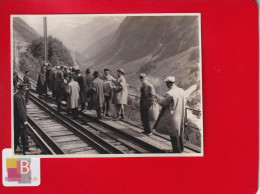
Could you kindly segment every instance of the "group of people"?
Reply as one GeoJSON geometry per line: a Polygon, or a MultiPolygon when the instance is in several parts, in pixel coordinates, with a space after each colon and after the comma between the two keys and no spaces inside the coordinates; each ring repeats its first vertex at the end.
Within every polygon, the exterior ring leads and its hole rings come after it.
{"type": "Polygon", "coordinates": [[[41,71],[38,78],[36,91],[39,95],[40,99],[44,95],[48,95],[47,91],[49,90],[52,92],[52,96],[56,98],[58,112],[61,108],[62,101],[67,101],[67,111],[68,115],[74,118],[78,118],[78,109],[80,105],[80,111],[85,112],[92,109],[96,110],[98,120],[102,118],[101,116],[102,112],[106,117],[111,117],[110,112],[109,114],[111,100],[113,104],[115,104],[117,116],[115,120],[124,119],[124,105],[127,104],[127,86],[126,81],[124,77],[124,70],[121,68],[117,70],[117,79],[110,75],[110,69],[105,69],[102,76],[98,71],[94,71],[92,74],[90,69],[86,69],[86,73],[82,73],[81,70],[72,67],[54,66],[48,63],[48,64],[42,66],[41,71]]]}
{"type": "MultiPolygon", "coordinates": [[[[47,90],[51,90],[53,97],[56,97],[58,111],[60,111],[62,101],[67,101],[67,113],[74,118],[78,118],[78,108],[80,104],[82,112],[92,109],[96,110],[97,118],[101,119],[102,112],[107,117],[111,116],[109,113],[111,103],[115,104],[116,112],[116,116],[115,120],[124,119],[124,105],[127,104],[127,84],[124,76],[125,72],[122,68],[117,70],[117,78],[114,78],[110,73],[109,69],[105,69],[102,76],[96,70],[92,75],[89,68],[83,75],[79,69],[55,66],[48,64],[42,67],[38,79],[36,90],[40,97],[45,94],[48,95],[47,90]]],[[[144,130],[143,134],[152,135],[153,128],[159,133],[169,135],[171,140],[173,150],[174,154],[183,152],[183,141],[182,137],[184,132],[184,118],[186,102],[184,90],[176,86],[175,81],[175,77],[171,76],[165,79],[165,83],[169,90],[164,97],[160,97],[155,91],[154,87],[149,81],[145,73],[140,73],[140,80],[142,84],[140,88],[141,97],[140,100],[140,115],[144,130]],[[161,110],[154,108],[158,103],[161,107],[161,110]]],[[[15,126],[15,150],[18,144],[17,139],[22,131],[26,130],[27,123],[26,116],[26,103],[28,103],[29,89],[31,86],[28,76],[29,72],[27,71],[24,78],[24,83],[18,86],[18,91],[14,98],[15,126]],[[18,128],[23,129],[18,131],[18,128]]],[[[26,136],[22,135],[22,141],[26,151],[26,136]]]]}

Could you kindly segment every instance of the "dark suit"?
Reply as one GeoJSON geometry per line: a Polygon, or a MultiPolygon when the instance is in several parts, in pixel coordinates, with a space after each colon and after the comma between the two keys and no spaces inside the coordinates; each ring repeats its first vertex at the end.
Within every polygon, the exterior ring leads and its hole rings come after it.
{"type": "Polygon", "coordinates": [[[57,85],[56,92],[56,100],[58,108],[57,110],[60,111],[61,107],[61,103],[65,95],[66,90],[65,88],[66,86],[63,80],[60,80],[57,85]]]}
{"type": "Polygon", "coordinates": [[[27,84],[27,88],[28,86],[29,90],[28,89],[25,96],[25,100],[26,104],[29,102],[29,98],[31,86],[30,80],[26,74],[23,79],[24,84],[27,84]]]}
{"type": "Polygon", "coordinates": [[[19,92],[14,95],[14,147],[16,149],[19,143],[19,137],[21,136],[22,143],[24,151],[28,149],[28,137],[27,126],[23,124],[26,120],[27,122],[27,112],[25,100],[23,96],[19,92]]]}

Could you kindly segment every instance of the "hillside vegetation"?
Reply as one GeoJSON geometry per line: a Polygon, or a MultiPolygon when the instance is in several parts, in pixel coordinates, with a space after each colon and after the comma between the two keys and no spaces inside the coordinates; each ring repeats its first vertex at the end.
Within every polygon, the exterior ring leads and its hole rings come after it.
{"type": "MultiPolygon", "coordinates": [[[[26,52],[21,53],[19,59],[20,57],[19,64],[20,70],[24,72],[24,71],[29,70],[31,75],[36,80],[41,68],[41,67],[44,62],[44,39],[41,37],[32,42],[28,47],[26,51],[26,52]]],[[[68,49],[64,46],[62,42],[57,39],[52,37],[53,36],[49,36],[48,39],[48,60],[51,64],[55,65],[64,66],[62,65],[69,66],[73,66],[74,64],[73,60],[68,49]]]]}

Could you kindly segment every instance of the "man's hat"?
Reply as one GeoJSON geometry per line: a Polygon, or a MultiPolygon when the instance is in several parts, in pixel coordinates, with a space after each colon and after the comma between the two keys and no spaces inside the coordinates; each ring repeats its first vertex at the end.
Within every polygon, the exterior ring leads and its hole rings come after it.
{"type": "Polygon", "coordinates": [[[175,81],[175,77],[171,76],[167,77],[164,81],[165,82],[169,82],[174,83],[175,81]]]}
{"type": "Polygon", "coordinates": [[[141,81],[142,79],[146,79],[147,77],[145,73],[141,73],[140,76],[141,81]]]}
{"type": "Polygon", "coordinates": [[[86,69],[86,73],[90,73],[90,69],[86,69]]]}
{"type": "Polygon", "coordinates": [[[93,75],[95,76],[99,76],[99,72],[98,71],[94,71],[93,75]]]}
{"type": "Polygon", "coordinates": [[[81,73],[81,71],[82,70],[78,69],[76,70],[76,74],[81,73]]]}
{"type": "Polygon", "coordinates": [[[67,77],[72,78],[73,76],[73,74],[72,73],[68,73],[67,76],[67,77]]]}
{"type": "Polygon", "coordinates": [[[125,73],[123,69],[121,68],[117,70],[119,72],[123,74],[125,73]]]}
{"type": "Polygon", "coordinates": [[[18,90],[28,90],[27,84],[19,84],[18,86],[18,90]]]}

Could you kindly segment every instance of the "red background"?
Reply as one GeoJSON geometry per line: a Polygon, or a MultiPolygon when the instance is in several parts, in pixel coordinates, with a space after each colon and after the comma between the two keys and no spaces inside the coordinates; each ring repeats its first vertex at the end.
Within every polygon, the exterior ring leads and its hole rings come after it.
{"type": "Polygon", "coordinates": [[[65,14],[73,13],[77,14],[82,13],[176,13],[197,12],[201,13],[203,95],[204,121],[204,157],[133,158],[107,158],[41,159],[41,183],[40,187],[14,188],[7,188],[1,185],[0,190],[5,192],[28,193],[32,192],[43,193],[67,193],[71,192],[78,193],[253,193],[257,192],[258,158],[258,14],[257,4],[252,0],[159,0],[131,0],[125,1],[115,0],[111,1],[97,0],[80,1],[64,0],[25,0],[21,1],[9,0],[0,0],[0,27],[1,31],[0,42],[0,63],[1,67],[0,86],[0,143],[0,150],[11,147],[11,120],[10,53],[10,14],[52,14],[56,13],[65,14]]]}

